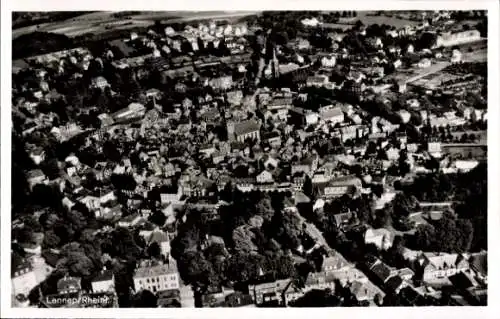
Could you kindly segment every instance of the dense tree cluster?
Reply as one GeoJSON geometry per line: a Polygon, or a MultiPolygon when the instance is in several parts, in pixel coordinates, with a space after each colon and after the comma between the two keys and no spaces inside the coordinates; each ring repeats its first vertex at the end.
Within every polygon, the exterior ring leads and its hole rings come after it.
{"type": "Polygon", "coordinates": [[[203,293],[211,286],[224,285],[232,286],[257,280],[263,276],[267,278],[288,278],[295,275],[296,271],[293,261],[287,252],[291,249],[296,249],[301,243],[302,226],[299,217],[293,213],[283,209],[283,194],[276,194],[267,195],[256,192],[247,194],[239,193],[228,195],[234,199],[233,203],[220,207],[220,220],[210,220],[206,218],[207,212],[197,209],[188,209],[185,213],[186,221],[179,226],[177,235],[172,242],[172,256],[178,261],[180,274],[184,281],[192,284],[196,291],[203,293]],[[212,243],[210,239],[215,236],[224,240],[224,244],[212,243]],[[250,205],[251,201],[258,204],[250,205]]]}

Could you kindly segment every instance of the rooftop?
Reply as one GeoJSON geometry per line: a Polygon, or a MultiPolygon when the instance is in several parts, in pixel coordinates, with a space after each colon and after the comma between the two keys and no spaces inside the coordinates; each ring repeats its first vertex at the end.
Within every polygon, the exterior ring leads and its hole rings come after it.
{"type": "Polygon", "coordinates": [[[139,268],[136,270],[134,278],[142,278],[159,276],[167,274],[170,274],[177,273],[177,267],[174,261],[170,259],[169,264],[159,265],[147,267],[148,266],[139,268]]]}

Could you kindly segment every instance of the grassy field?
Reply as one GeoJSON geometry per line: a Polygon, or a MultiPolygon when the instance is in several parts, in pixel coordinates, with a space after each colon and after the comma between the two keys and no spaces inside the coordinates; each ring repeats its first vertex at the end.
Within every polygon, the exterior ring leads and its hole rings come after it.
{"type": "Polygon", "coordinates": [[[113,16],[115,12],[95,12],[86,14],[70,19],[53,23],[48,23],[16,29],[12,33],[14,38],[24,34],[36,31],[63,34],[69,37],[74,37],[89,33],[99,34],[114,30],[125,30],[140,27],[147,27],[154,24],[158,19],[162,22],[180,22],[197,20],[202,19],[229,19],[258,13],[258,11],[161,11],[145,11],[138,14],[133,14],[120,18],[113,16]]]}
{"type": "Polygon", "coordinates": [[[404,19],[399,19],[394,16],[392,17],[381,16],[377,16],[369,15],[371,13],[368,11],[359,11],[358,14],[357,19],[361,20],[365,25],[376,24],[385,24],[393,26],[397,28],[401,28],[407,25],[415,25],[419,24],[419,21],[415,21],[404,19]]]}
{"type": "MultiPolygon", "coordinates": [[[[380,25],[385,24],[393,26],[397,28],[401,28],[407,25],[416,25],[420,22],[406,19],[400,19],[394,16],[393,17],[379,16],[375,16],[370,14],[373,12],[367,11],[357,11],[357,17],[353,19],[353,21],[360,20],[365,25],[378,24],[380,25]]],[[[331,27],[343,29],[344,30],[349,29],[353,26],[349,24],[338,23],[334,24],[329,24],[331,27]]]]}

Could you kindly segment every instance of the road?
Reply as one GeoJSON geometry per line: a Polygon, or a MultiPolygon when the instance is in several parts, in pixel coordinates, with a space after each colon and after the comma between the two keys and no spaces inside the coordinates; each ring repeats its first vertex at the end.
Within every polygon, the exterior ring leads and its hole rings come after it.
{"type": "Polygon", "coordinates": [[[331,251],[332,250],[330,246],[329,246],[322,233],[314,224],[309,222],[301,215],[297,212],[297,216],[299,217],[300,221],[306,225],[306,230],[309,235],[318,243],[322,245],[327,251],[331,251]]]}

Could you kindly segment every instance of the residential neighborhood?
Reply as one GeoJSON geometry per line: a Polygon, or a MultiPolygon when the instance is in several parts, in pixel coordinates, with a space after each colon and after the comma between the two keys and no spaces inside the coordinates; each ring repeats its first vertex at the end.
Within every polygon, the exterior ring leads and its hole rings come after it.
{"type": "Polygon", "coordinates": [[[160,20],[146,27],[75,36],[39,31],[14,37],[12,60],[12,197],[11,294],[13,307],[62,308],[362,307],[427,306],[484,306],[487,302],[487,175],[487,89],[487,11],[265,11],[245,16],[172,22],[160,20]]]}

